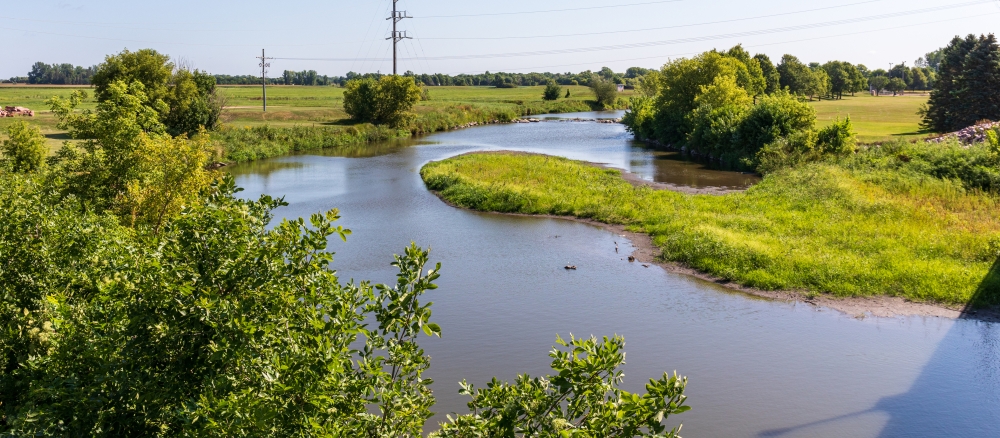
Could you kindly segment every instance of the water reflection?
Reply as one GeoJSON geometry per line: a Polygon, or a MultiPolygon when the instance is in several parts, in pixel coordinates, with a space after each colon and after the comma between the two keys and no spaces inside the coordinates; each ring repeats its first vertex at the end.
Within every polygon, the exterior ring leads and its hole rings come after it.
{"type": "Polygon", "coordinates": [[[345,282],[352,278],[395,283],[395,272],[387,263],[411,241],[433,248],[432,259],[443,263],[440,287],[427,297],[434,302],[434,318],[444,329],[444,337],[420,340],[432,360],[429,376],[438,401],[428,431],[449,412],[465,412],[468,398],[457,394],[459,379],[482,386],[494,376],[511,381],[517,373],[548,374],[548,352],[556,335],[625,335],[628,351],[624,389],[641,392],[646,379],[675,369],[691,378],[688,393],[693,410],[672,420],[684,423],[684,436],[741,437],[766,436],[799,437],[1000,436],[997,365],[999,326],[978,321],[929,318],[858,319],[803,304],[765,301],[731,293],[711,283],[624,261],[629,243],[619,236],[585,224],[561,220],[503,216],[463,211],[449,206],[427,191],[417,173],[423,164],[476,150],[521,149],[610,164],[657,179],[657,152],[638,148],[620,126],[591,123],[538,123],[478,128],[429,136],[432,143],[367,158],[302,155],[269,160],[281,164],[258,173],[252,165],[231,168],[248,199],[263,193],[285,197],[290,205],[277,212],[280,217],[300,217],[335,207],[342,209],[342,224],[355,232],[347,242],[330,242],[337,256],[333,265],[345,282]],[[576,272],[561,269],[569,263],[580,267],[576,272]]]}

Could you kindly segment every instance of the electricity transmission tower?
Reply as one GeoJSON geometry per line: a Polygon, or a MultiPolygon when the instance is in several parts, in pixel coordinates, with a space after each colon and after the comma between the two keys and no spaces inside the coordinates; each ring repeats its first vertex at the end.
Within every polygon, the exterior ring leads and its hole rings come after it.
{"type": "Polygon", "coordinates": [[[267,61],[274,59],[273,57],[266,57],[264,49],[262,49],[262,53],[261,57],[256,58],[261,60],[259,67],[261,68],[262,88],[263,108],[263,112],[266,112],[266,76],[267,70],[270,66],[270,63],[267,61]]]}
{"type": "Polygon", "coordinates": [[[392,16],[387,18],[387,20],[393,20],[393,25],[392,36],[385,40],[393,40],[393,75],[397,75],[397,44],[404,39],[413,39],[404,31],[397,31],[397,24],[402,20],[408,18],[414,18],[407,15],[406,11],[397,11],[396,6],[397,0],[393,0],[393,5],[392,16]]]}

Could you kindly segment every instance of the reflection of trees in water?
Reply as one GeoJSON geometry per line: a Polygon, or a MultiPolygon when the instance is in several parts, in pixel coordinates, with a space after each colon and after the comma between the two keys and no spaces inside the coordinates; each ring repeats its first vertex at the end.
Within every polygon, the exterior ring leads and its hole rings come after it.
{"type": "Polygon", "coordinates": [[[252,175],[267,178],[273,173],[284,170],[305,168],[306,164],[299,161],[288,161],[283,158],[294,155],[314,155],[330,157],[361,158],[367,158],[391,154],[403,148],[418,144],[416,140],[407,139],[369,144],[360,143],[316,150],[306,151],[295,154],[238,164],[224,169],[235,176],[252,175]]]}
{"type": "Polygon", "coordinates": [[[889,418],[878,437],[886,438],[925,436],[974,437],[1000,436],[1000,343],[1000,323],[987,321],[978,315],[983,306],[1000,304],[1000,258],[984,279],[963,315],[946,334],[908,392],[884,398],[870,408],[792,427],[764,431],[758,435],[765,437],[808,435],[811,428],[837,422],[854,420],[865,414],[886,414],[889,418]]]}

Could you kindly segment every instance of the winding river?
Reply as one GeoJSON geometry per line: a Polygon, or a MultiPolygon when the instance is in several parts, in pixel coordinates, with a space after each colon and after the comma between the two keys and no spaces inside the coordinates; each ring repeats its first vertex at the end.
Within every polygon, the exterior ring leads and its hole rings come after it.
{"type": "MultiPolygon", "coordinates": [[[[432,248],[432,260],[444,263],[439,287],[425,298],[434,302],[432,319],[443,327],[443,339],[421,338],[421,344],[431,357],[436,400],[434,424],[450,412],[466,412],[467,398],[457,394],[460,379],[482,386],[494,376],[511,381],[517,373],[547,374],[555,336],[624,335],[626,340],[625,390],[642,391],[647,379],[675,370],[690,378],[687,394],[692,411],[670,419],[672,424],[682,423],[684,437],[893,437],[926,436],[975,437],[1000,436],[1000,324],[928,317],[861,318],[801,303],[775,302],[735,293],[711,283],[623,260],[630,245],[621,237],[595,227],[566,220],[492,215],[453,209],[427,191],[417,172],[425,163],[476,150],[521,150],[602,163],[633,172],[647,180],[689,187],[743,188],[757,181],[755,176],[714,170],[636,145],[620,125],[589,122],[550,122],[486,126],[432,135],[417,142],[383,145],[373,157],[342,157],[319,154],[287,156],[229,168],[249,198],[264,193],[283,197],[291,204],[276,213],[293,218],[338,207],[342,212],[341,224],[354,230],[347,243],[334,240],[335,266],[344,282],[352,278],[395,283],[390,257],[412,241],[432,248]],[[562,269],[568,263],[580,267],[575,272],[562,269]]],[[[614,117],[618,114],[581,114],[562,117],[614,117]]]]}

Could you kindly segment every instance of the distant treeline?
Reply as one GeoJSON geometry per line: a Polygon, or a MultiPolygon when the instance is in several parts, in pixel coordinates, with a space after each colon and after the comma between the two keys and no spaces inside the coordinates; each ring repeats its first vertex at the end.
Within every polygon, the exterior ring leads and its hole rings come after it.
{"type": "Polygon", "coordinates": [[[87,67],[75,66],[71,64],[46,64],[42,62],[38,62],[33,65],[31,70],[26,78],[12,78],[12,82],[18,79],[29,84],[77,85],[90,85],[91,79],[97,70],[96,66],[87,67]]]}
{"type": "MultiPolygon", "coordinates": [[[[596,76],[621,84],[631,85],[634,80],[648,73],[649,69],[634,67],[628,69],[624,74],[614,72],[609,68],[605,67],[598,72],[586,71],[578,73],[493,73],[449,75],[445,74],[416,74],[411,71],[404,72],[404,76],[413,77],[418,83],[428,86],[486,86],[507,87],[543,85],[552,80],[561,85],[588,85],[592,77],[596,76]]],[[[377,73],[361,73],[350,72],[343,76],[334,76],[320,75],[314,70],[296,72],[285,70],[281,77],[269,77],[266,82],[270,85],[291,85],[312,86],[343,85],[352,79],[367,78],[378,79],[384,75],[377,73]]],[[[257,85],[261,83],[261,76],[247,75],[232,76],[228,75],[215,75],[218,85],[257,85]]]]}

